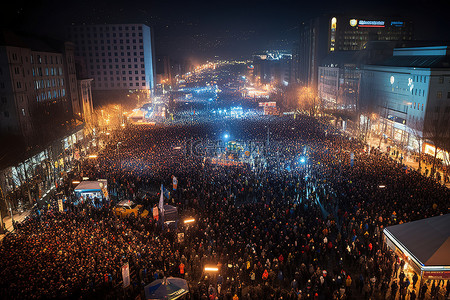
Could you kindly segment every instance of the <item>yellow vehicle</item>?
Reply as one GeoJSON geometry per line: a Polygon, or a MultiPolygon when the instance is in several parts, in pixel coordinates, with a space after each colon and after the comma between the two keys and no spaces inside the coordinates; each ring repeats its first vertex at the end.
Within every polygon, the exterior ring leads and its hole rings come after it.
{"type": "Polygon", "coordinates": [[[137,204],[132,201],[128,200],[123,200],[117,204],[113,209],[114,213],[119,217],[129,217],[133,216],[136,217],[140,216],[141,217],[145,217],[149,214],[148,210],[144,209],[142,205],[137,204]]]}

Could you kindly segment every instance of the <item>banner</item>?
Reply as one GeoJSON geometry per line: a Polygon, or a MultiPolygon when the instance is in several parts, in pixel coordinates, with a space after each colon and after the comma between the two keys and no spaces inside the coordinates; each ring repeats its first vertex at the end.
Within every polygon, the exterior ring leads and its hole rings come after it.
{"type": "Polygon", "coordinates": [[[160,200],[159,203],[158,207],[160,211],[161,216],[163,219],[164,213],[164,206],[163,185],[161,184],[160,200]]]}
{"type": "Polygon", "coordinates": [[[63,200],[62,199],[58,199],[58,203],[59,211],[62,212],[63,210],[63,200]]]}
{"type": "Polygon", "coordinates": [[[354,164],[354,154],[352,151],[350,154],[350,164],[352,168],[354,164]]]}
{"type": "Polygon", "coordinates": [[[171,176],[173,177],[173,190],[176,191],[177,189],[178,180],[177,179],[175,176],[171,176]]]}
{"type": "Polygon", "coordinates": [[[129,286],[130,284],[129,264],[127,261],[122,267],[123,286],[123,288],[125,288],[129,286]]]}

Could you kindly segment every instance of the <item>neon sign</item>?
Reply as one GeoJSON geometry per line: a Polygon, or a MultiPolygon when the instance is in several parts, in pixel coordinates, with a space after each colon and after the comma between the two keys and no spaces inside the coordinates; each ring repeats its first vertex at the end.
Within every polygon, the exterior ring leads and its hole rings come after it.
{"type": "Polygon", "coordinates": [[[358,22],[358,26],[361,27],[385,27],[385,22],[383,21],[375,21],[363,20],[359,20],[358,22]]]}
{"type": "Polygon", "coordinates": [[[404,23],[403,21],[391,21],[390,25],[396,27],[403,27],[404,23]]]}

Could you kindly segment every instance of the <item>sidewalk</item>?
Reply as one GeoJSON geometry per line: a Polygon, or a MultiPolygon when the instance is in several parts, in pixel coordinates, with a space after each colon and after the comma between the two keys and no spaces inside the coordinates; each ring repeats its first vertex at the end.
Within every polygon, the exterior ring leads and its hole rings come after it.
{"type": "MultiPolygon", "coordinates": [[[[396,161],[400,162],[400,157],[403,157],[402,163],[408,167],[415,170],[419,170],[419,164],[412,156],[408,155],[401,149],[389,143],[385,143],[384,140],[380,141],[379,137],[371,137],[365,142],[371,147],[378,148],[380,145],[380,151],[386,153],[387,151],[387,147],[391,147],[391,153],[389,153],[389,156],[396,161]],[[398,156],[393,156],[392,153],[394,149],[400,152],[398,156]]],[[[423,162],[421,164],[421,174],[425,177],[425,169],[431,170],[432,166],[423,162]]],[[[440,183],[450,189],[450,181],[444,184],[444,180],[442,178],[440,183]]],[[[442,170],[438,170],[441,174],[442,174],[442,170]]]]}
{"type": "MultiPolygon", "coordinates": [[[[30,213],[30,210],[27,210],[22,213],[17,213],[13,214],[13,217],[14,221],[21,223],[30,213]]],[[[6,228],[8,232],[12,232],[14,229],[12,223],[11,215],[9,214],[8,216],[4,216],[3,219],[4,224],[5,222],[5,228],[6,228]]],[[[1,242],[6,235],[7,234],[0,234],[0,240],[1,242]]]]}

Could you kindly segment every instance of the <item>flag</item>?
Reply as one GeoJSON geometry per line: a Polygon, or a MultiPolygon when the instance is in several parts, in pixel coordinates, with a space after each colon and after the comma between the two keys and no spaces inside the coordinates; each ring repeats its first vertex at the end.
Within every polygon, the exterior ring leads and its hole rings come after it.
{"type": "Polygon", "coordinates": [[[171,176],[173,177],[173,190],[176,191],[177,189],[178,180],[177,179],[175,176],[171,176]]]}
{"type": "Polygon", "coordinates": [[[158,207],[160,209],[161,215],[162,217],[164,214],[164,201],[163,190],[163,186],[161,183],[161,192],[160,199],[158,207]]]}
{"type": "Polygon", "coordinates": [[[165,198],[166,197],[168,199],[170,199],[170,193],[167,189],[163,187],[163,184],[162,186],[162,192],[165,198]]]}

